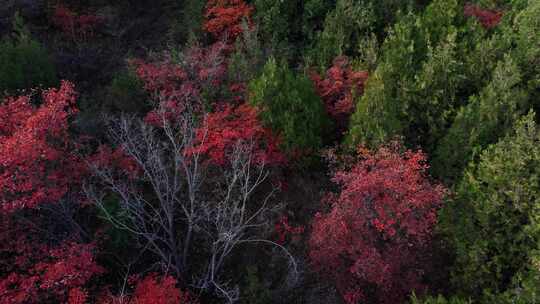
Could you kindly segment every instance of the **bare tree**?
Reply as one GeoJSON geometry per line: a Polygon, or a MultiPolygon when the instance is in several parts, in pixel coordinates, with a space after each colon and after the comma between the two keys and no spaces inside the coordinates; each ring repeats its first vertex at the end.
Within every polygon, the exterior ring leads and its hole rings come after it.
{"type": "Polygon", "coordinates": [[[169,269],[182,281],[195,287],[216,292],[230,303],[237,302],[239,295],[238,288],[231,287],[222,276],[223,265],[240,244],[269,244],[282,250],[290,262],[290,270],[294,277],[297,272],[296,260],[282,245],[260,237],[261,228],[267,223],[272,208],[269,204],[273,191],[255,200],[253,194],[269,176],[265,166],[252,161],[252,143],[238,142],[230,156],[230,164],[226,167],[212,167],[203,162],[203,156],[196,152],[196,128],[198,120],[187,111],[174,120],[167,119],[165,110],[160,108],[161,127],[154,127],[135,117],[125,117],[115,120],[108,120],[108,131],[112,142],[136,163],[141,172],[135,178],[117,174],[114,168],[101,166],[95,163],[90,164],[96,180],[86,184],[84,188],[86,194],[104,213],[109,221],[117,227],[128,231],[141,238],[169,269]],[[123,217],[109,213],[103,200],[110,192],[119,197],[123,217]],[[198,247],[196,260],[192,255],[194,247],[198,247]],[[147,186],[144,192],[142,186],[147,186]]]}

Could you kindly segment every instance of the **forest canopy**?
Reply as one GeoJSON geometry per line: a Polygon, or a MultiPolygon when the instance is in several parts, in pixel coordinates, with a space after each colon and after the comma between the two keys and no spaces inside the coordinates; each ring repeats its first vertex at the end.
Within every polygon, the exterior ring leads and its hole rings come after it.
{"type": "Polygon", "coordinates": [[[540,0],[117,0],[5,0],[0,7],[0,304],[218,304],[320,303],[325,304],[534,304],[540,299],[540,57],[540,0]]]}

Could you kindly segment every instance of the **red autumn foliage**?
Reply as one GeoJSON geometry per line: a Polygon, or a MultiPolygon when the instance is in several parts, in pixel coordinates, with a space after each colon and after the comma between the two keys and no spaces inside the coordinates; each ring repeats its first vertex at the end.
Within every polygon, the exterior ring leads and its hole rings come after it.
{"type": "MultiPolygon", "coordinates": [[[[82,161],[75,153],[77,146],[70,138],[69,129],[69,122],[78,112],[76,105],[76,93],[72,84],[64,80],[59,89],[50,89],[43,92],[41,106],[37,107],[32,104],[29,97],[7,98],[0,106],[0,186],[0,203],[1,207],[0,220],[0,302],[13,304],[22,303],[83,303],[86,296],[84,288],[92,277],[103,272],[94,259],[94,244],[81,244],[56,235],[47,234],[47,226],[41,227],[44,221],[39,210],[49,204],[56,206],[64,197],[74,193],[86,171],[82,161]]],[[[71,236],[77,235],[71,232],[71,236]]]]}
{"type": "Polygon", "coordinates": [[[205,15],[206,20],[203,26],[204,30],[211,34],[216,38],[227,37],[229,42],[234,42],[237,37],[243,32],[242,24],[243,20],[247,21],[248,26],[252,25],[251,15],[253,11],[253,7],[242,0],[210,0],[207,4],[205,15]]]}
{"type": "Polygon", "coordinates": [[[345,131],[348,125],[349,116],[355,111],[355,105],[354,98],[362,94],[364,90],[364,85],[368,77],[368,71],[353,71],[349,59],[343,55],[334,59],[333,66],[328,69],[324,78],[316,73],[311,73],[311,77],[315,85],[316,90],[323,100],[327,113],[335,120],[339,132],[341,133],[345,131]]]}
{"type": "Polygon", "coordinates": [[[503,13],[499,11],[484,9],[478,6],[471,3],[466,3],[464,9],[464,15],[467,17],[475,17],[482,25],[485,29],[490,29],[498,25],[503,17],[503,13]]]}
{"type": "Polygon", "coordinates": [[[188,80],[188,74],[179,66],[171,62],[169,58],[163,61],[155,64],[145,62],[137,59],[130,62],[136,69],[137,76],[144,82],[144,88],[149,92],[156,95],[170,96],[174,96],[176,92],[180,89],[181,85],[188,80]]]}
{"type": "Polygon", "coordinates": [[[176,280],[170,276],[159,276],[153,273],[148,275],[139,281],[137,276],[130,277],[130,281],[136,284],[133,294],[130,296],[123,296],[119,297],[109,296],[99,302],[101,304],[133,303],[142,304],[197,304],[198,302],[189,292],[185,291],[185,292],[176,287],[176,280]]]}
{"type": "Polygon", "coordinates": [[[88,161],[92,166],[104,168],[110,168],[119,169],[114,173],[128,176],[124,176],[128,178],[133,178],[137,176],[141,173],[141,169],[135,161],[127,155],[121,147],[113,149],[108,146],[104,145],[100,145],[97,150],[95,154],[88,158],[88,161]]]}
{"type": "Polygon", "coordinates": [[[149,124],[157,126],[161,125],[162,115],[166,120],[171,120],[178,116],[184,111],[189,110],[198,113],[202,111],[203,106],[200,92],[197,88],[196,84],[189,80],[186,73],[179,66],[165,62],[157,64],[149,64],[141,61],[137,63],[137,73],[139,77],[145,84],[145,89],[153,95],[154,99],[158,104],[158,108],[164,111],[164,113],[160,113],[156,110],[149,112],[145,119],[149,124]]]}
{"type": "Polygon", "coordinates": [[[176,286],[176,280],[170,276],[159,277],[154,274],[147,276],[137,284],[133,296],[136,303],[143,304],[174,304],[195,303],[189,293],[180,291],[176,286]]]}
{"type": "Polygon", "coordinates": [[[67,303],[70,304],[86,304],[88,295],[87,292],[80,288],[74,288],[70,290],[67,303]]]}
{"type": "Polygon", "coordinates": [[[232,96],[232,100],[231,101],[238,104],[244,102],[245,97],[247,93],[247,87],[245,83],[234,83],[229,86],[229,92],[230,90],[232,96]]]}
{"type": "Polygon", "coordinates": [[[278,221],[275,225],[275,231],[277,235],[277,240],[275,241],[279,244],[283,245],[288,239],[292,237],[297,236],[303,233],[305,229],[303,226],[297,226],[295,227],[289,224],[288,216],[281,216],[278,221]]]}
{"type": "Polygon", "coordinates": [[[317,270],[334,281],[347,303],[354,303],[377,300],[382,303],[399,303],[413,290],[422,290],[422,260],[431,237],[431,232],[436,222],[436,212],[441,205],[445,191],[442,186],[431,183],[426,176],[426,157],[421,151],[415,152],[411,151],[399,152],[399,145],[380,148],[376,153],[362,150],[357,161],[350,170],[337,172],[332,180],[339,185],[340,190],[337,194],[331,193],[325,197],[331,210],[327,213],[318,213],[313,222],[309,256],[317,270]]]}
{"type": "Polygon", "coordinates": [[[247,104],[242,104],[236,107],[225,105],[222,110],[208,114],[201,128],[196,131],[197,143],[190,153],[200,153],[208,156],[213,163],[220,165],[226,164],[230,155],[238,143],[243,144],[252,145],[252,150],[253,154],[252,158],[254,163],[259,164],[276,165],[285,163],[286,159],[279,149],[279,142],[269,129],[264,127],[258,118],[258,113],[257,109],[247,104]]]}
{"type": "Polygon", "coordinates": [[[66,194],[72,185],[78,182],[85,170],[82,163],[73,151],[75,150],[68,133],[69,121],[78,111],[76,107],[76,93],[72,84],[64,81],[59,89],[51,89],[43,93],[43,104],[37,108],[32,106],[28,97],[8,98],[0,107],[0,161],[0,205],[3,212],[10,212],[22,208],[34,208],[43,203],[55,203],[66,194]]]}
{"type": "Polygon", "coordinates": [[[35,231],[8,218],[3,218],[1,224],[2,232],[0,236],[0,254],[3,258],[0,261],[0,303],[12,304],[35,303],[68,303],[72,304],[79,303],[85,298],[85,287],[91,278],[102,273],[103,269],[97,265],[94,256],[95,246],[91,244],[81,244],[69,241],[65,241],[57,245],[50,245],[42,242],[35,231]]]}
{"type": "Polygon", "coordinates": [[[98,16],[91,14],[78,14],[63,5],[57,5],[52,16],[52,23],[63,31],[63,32],[74,40],[86,40],[94,36],[96,27],[102,22],[102,19],[98,16]]]}
{"type": "Polygon", "coordinates": [[[185,52],[182,63],[176,63],[168,56],[156,63],[148,63],[141,60],[133,60],[129,63],[134,66],[138,77],[144,82],[144,87],[152,96],[164,113],[153,111],[148,114],[146,121],[154,125],[161,125],[162,114],[168,119],[177,117],[186,110],[196,113],[202,112],[204,107],[202,95],[213,90],[217,91],[223,82],[226,72],[226,66],[224,56],[225,45],[216,43],[207,48],[193,47],[185,52]]]}

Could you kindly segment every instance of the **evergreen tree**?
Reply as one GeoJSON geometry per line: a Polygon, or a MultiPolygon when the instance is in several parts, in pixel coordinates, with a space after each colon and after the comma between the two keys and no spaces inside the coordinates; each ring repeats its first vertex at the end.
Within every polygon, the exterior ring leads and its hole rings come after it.
{"type": "Polygon", "coordinates": [[[348,142],[354,145],[360,143],[376,147],[395,136],[405,136],[407,143],[414,145],[425,145],[429,148],[445,129],[448,119],[454,108],[463,83],[463,64],[460,58],[462,53],[458,35],[462,20],[461,5],[456,1],[445,1],[439,0],[431,3],[421,15],[417,16],[411,13],[402,17],[398,23],[393,27],[383,45],[381,61],[367,83],[365,93],[357,102],[356,112],[352,116],[348,142]]]}
{"type": "Polygon", "coordinates": [[[43,46],[37,41],[32,38],[29,31],[24,25],[23,21],[20,15],[16,14],[13,24],[13,33],[12,37],[5,37],[0,42],[0,95],[6,92],[13,94],[16,90],[29,89],[38,86],[43,86],[47,88],[55,85],[57,81],[55,68],[49,55],[43,46]]]}
{"type": "Polygon", "coordinates": [[[451,127],[439,143],[434,155],[434,170],[439,177],[451,181],[457,180],[460,176],[462,171],[475,154],[490,144],[497,142],[498,138],[510,130],[515,120],[526,112],[527,107],[528,95],[526,90],[521,86],[522,78],[520,71],[512,57],[506,56],[504,61],[499,63],[494,72],[490,83],[477,95],[471,97],[469,103],[460,109],[451,127]]]}
{"type": "Polygon", "coordinates": [[[496,142],[510,130],[513,122],[531,108],[538,109],[538,91],[540,84],[538,59],[540,55],[540,40],[532,33],[540,31],[540,23],[533,16],[540,14],[540,2],[531,3],[525,9],[521,10],[519,4],[510,14],[509,18],[501,26],[501,31],[492,37],[482,41],[472,53],[477,56],[469,57],[466,63],[470,71],[478,67],[476,72],[466,73],[471,82],[477,85],[484,82],[479,78],[488,78],[484,87],[476,94],[470,97],[468,103],[459,110],[448,132],[439,142],[434,152],[434,168],[436,175],[449,181],[454,181],[458,180],[467,163],[477,154],[488,145],[496,142]],[[494,67],[489,76],[485,76],[491,65],[494,67]],[[502,57],[499,61],[493,63],[498,57],[502,57]]]}
{"type": "Polygon", "coordinates": [[[478,164],[471,163],[457,189],[456,198],[442,211],[440,227],[449,237],[456,251],[456,263],[453,275],[453,283],[458,290],[466,295],[471,295],[478,299],[483,299],[482,303],[533,303],[534,296],[538,296],[538,283],[540,279],[540,216],[540,144],[540,133],[534,120],[534,112],[530,113],[516,123],[514,131],[495,144],[490,146],[482,153],[478,164]]]}
{"type": "Polygon", "coordinates": [[[283,148],[289,152],[310,152],[317,151],[323,144],[323,135],[328,129],[329,119],[324,109],[322,101],[315,91],[314,86],[310,79],[305,74],[295,74],[285,63],[279,64],[271,57],[263,68],[262,75],[251,82],[249,86],[249,99],[252,104],[260,108],[263,122],[281,136],[283,148]]]}

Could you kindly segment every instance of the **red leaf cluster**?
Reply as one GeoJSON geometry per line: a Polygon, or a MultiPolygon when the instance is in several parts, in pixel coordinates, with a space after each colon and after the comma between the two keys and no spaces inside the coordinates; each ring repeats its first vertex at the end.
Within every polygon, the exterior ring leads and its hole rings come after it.
{"type": "Polygon", "coordinates": [[[2,226],[3,232],[0,236],[0,255],[4,257],[0,262],[0,303],[18,304],[29,303],[41,303],[49,301],[57,303],[64,303],[69,299],[70,304],[83,303],[86,293],[84,289],[92,277],[103,273],[103,269],[97,265],[94,256],[95,246],[91,244],[81,244],[69,241],[52,246],[41,242],[34,232],[11,220],[3,219],[2,226]]]}
{"type": "Polygon", "coordinates": [[[188,80],[187,74],[183,69],[167,60],[155,64],[149,63],[137,59],[130,62],[136,69],[137,76],[144,82],[144,89],[153,94],[158,94],[166,96],[174,96],[181,86],[181,84],[188,80]]]}
{"type": "Polygon", "coordinates": [[[157,109],[147,114],[146,120],[149,124],[157,126],[161,125],[162,116],[168,120],[172,120],[188,109],[197,113],[202,111],[203,105],[199,90],[197,84],[189,79],[188,75],[182,68],[168,60],[153,64],[145,62],[141,60],[135,60],[131,63],[136,66],[136,72],[138,76],[144,83],[145,90],[152,94],[154,99],[159,103],[158,108],[166,112],[160,114],[157,109]]]}
{"type": "Polygon", "coordinates": [[[86,304],[88,296],[87,292],[80,288],[74,288],[70,290],[67,303],[70,304],[86,304]]]}
{"type": "Polygon", "coordinates": [[[96,167],[106,168],[110,168],[119,169],[114,173],[126,175],[127,178],[134,178],[141,174],[141,170],[136,161],[127,155],[121,147],[114,149],[106,145],[100,145],[97,150],[95,154],[88,158],[89,163],[96,167]]]}
{"type": "Polygon", "coordinates": [[[176,304],[193,303],[192,298],[189,293],[180,291],[176,286],[176,280],[170,276],[161,277],[161,278],[154,274],[147,276],[137,284],[133,296],[135,298],[135,302],[141,304],[176,304]]]}
{"type": "Polygon", "coordinates": [[[247,4],[242,0],[210,0],[207,4],[205,15],[206,20],[203,26],[204,30],[211,34],[216,38],[228,37],[227,38],[229,42],[234,42],[237,37],[242,33],[242,21],[245,19],[250,27],[252,24],[251,16],[253,11],[253,7],[247,4]]]}
{"type": "Polygon", "coordinates": [[[74,149],[68,134],[69,121],[78,111],[75,104],[76,94],[72,84],[64,81],[59,89],[51,89],[43,93],[43,103],[38,109],[30,104],[30,97],[8,98],[0,106],[0,163],[0,205],[3,212],[9,212],[22,208],[34,208],[45,202],[56,202],[66,194],[71,186],[79,181],[85,169],[78,157],[73,153],[74,149]]]}
{"type": "Polygon", "coordinates": [[[63,31],[66,35],[70,36],[74,40],[85,40],[94,36],[96,27],[102,22],[102,19],[98,16],[91,14],[78,14],[63,5],[57,5],[52,16],[52,23],[63,31]]]}
{"type": "Polygon", "coordinates": [[[251,145],[253,154],[252,157],[254,163],[275,165],[285,163],[286,159],[279,149],[279,141],[272,133],[269,129],[264,127],[258,118],[258,113],[257,109],[247,104],[242,104],[236,107],[229,105],[225,105],[222,109],[207,115],[202,127],[196,131],[197,143],[190,153],[200,153],[208,156],[213,163],[220,165],[226,164],[229,159],[230,155],[238,144],[251,145]]]}
{"type": "Polygon", "coordinates": [[[144,304],[196,304],[199,302],[187,291],[184,292],[176,287],[176,280],[170,276],[159,276],[153,273],[148,275],[139,281],[136,276],[129,279],[136,284],[133,294],[128,297],[108,297],[98,302],[102,304],[131,303],[144,304]]]}
{"type": "Polygon", "coordinates": [[[355,108],[354,98],[362,94],[364,90],[364,85],[368,77],[368,71],[353,71],[349,59],[343,55],[334,59],[333,66],[329,68],[323,78],[316,73],[311,73],[311,77],[315,85],[316,90],[323,101],[327,112],[336,122],[340,133],[346,129],[350,115],[354,112],[355,108]]]}
{"type": "Polygon", "coordinates": [[[291,237],[293,237],[299,235],[303,233],[305,229],[303,226],[297,226],[295,227],[289,224],[288,216],[281,216],[278,221],[275,225],[275,231],[277,235],[277,239],[276,242],[281,245],[285,244],[286,240],[291,237]]]}
{"type": "Polygon", "coordinates": [[[65,291],[62,286],[83,286],[92,276],[103,272],[102,268],[95,264],[94,255],[94,246],[90,244],[79,244],[70,242],[63,244],[60,247],[48,250],[48,255],[52,260],[48,262],[41,262],[37,263],[35,268],[41,275],[41,281],[40,288],[45,289],[49,291],[53,290],[59,293],[65,291]]]}
{"type": "Polygon", "coordinates": [[[70,138],[69,129],[69,122],[78,112],[76,105],[76,93],[72,84],[64,80],[59,89],[50,89],[43,92],[41,106],[35,107],[28,96],[6,98],[0,107],[0,186],[0,254],[0,303],[66,303],[83,303],[86,296],[85,287],[90,279],[104,271],[94,260],[94,244],[82,244],[71,241],[58,241],[58,236],[51,237],[42,225],[39,208],[49,203],[56,204],[69,193],[74,192],[86,171],[84,163],[75,153],[77,146],[70,138]],[[44,239],[54,239],[54,243],[48,243],[44,239]]]}
{"type": "Polygon", "coordinates": [[[207,48],[194,47],[186,51],[182,64],[174,62],[170,57],[166,57],[162,61],[154,63],[148,63],[141,60],[133,60],[129,63],[134,66],[138,77],[143,81],[145,90],[149,92],[158,103],[160,109],[166,113],[153,111],[148,114],[146,121],[154,125],[161,125],[162,115],[167,119],[172,119],[187,110],[197,113],[203,112],[203,93],[210,90],[216,90],[223,82],[226,72],[226,65],[224,61],[224,54],[225,46],[219,42],[207,48]]]}
{"type": "Polygon", "coordinates": [[[334,280],[347,303],[356,303],[360,300],[368,301],[374,298],[383,303],[397,303],[404,299],[410,291],[422,289],[422,258],[431,237],[431,232],[436,222],[436,212],[441,205],[445,191],[443,187],[431,183],[426,176],[426,157],[421,151],[415,152],[411,151],[399,152],[399,145],[384,147],[373,153],[363,149],[357,162],[350,170],[337,172],[332,180],[340,186],[339,194],[329,193],[326,198],[331,208],[329,213],[316,215],[310,240],[310,258],[317,269],[334,280]]]}
{"type": "Polygon", "coordinates": [[[475,17],[482,25],[485,29],[490,29],[498,25],[503,17],[503,13],[499,11],[484,9],[478,6],[471,3],[466,3],[464,9],[464,15],[467,17],[475,17]]]}

